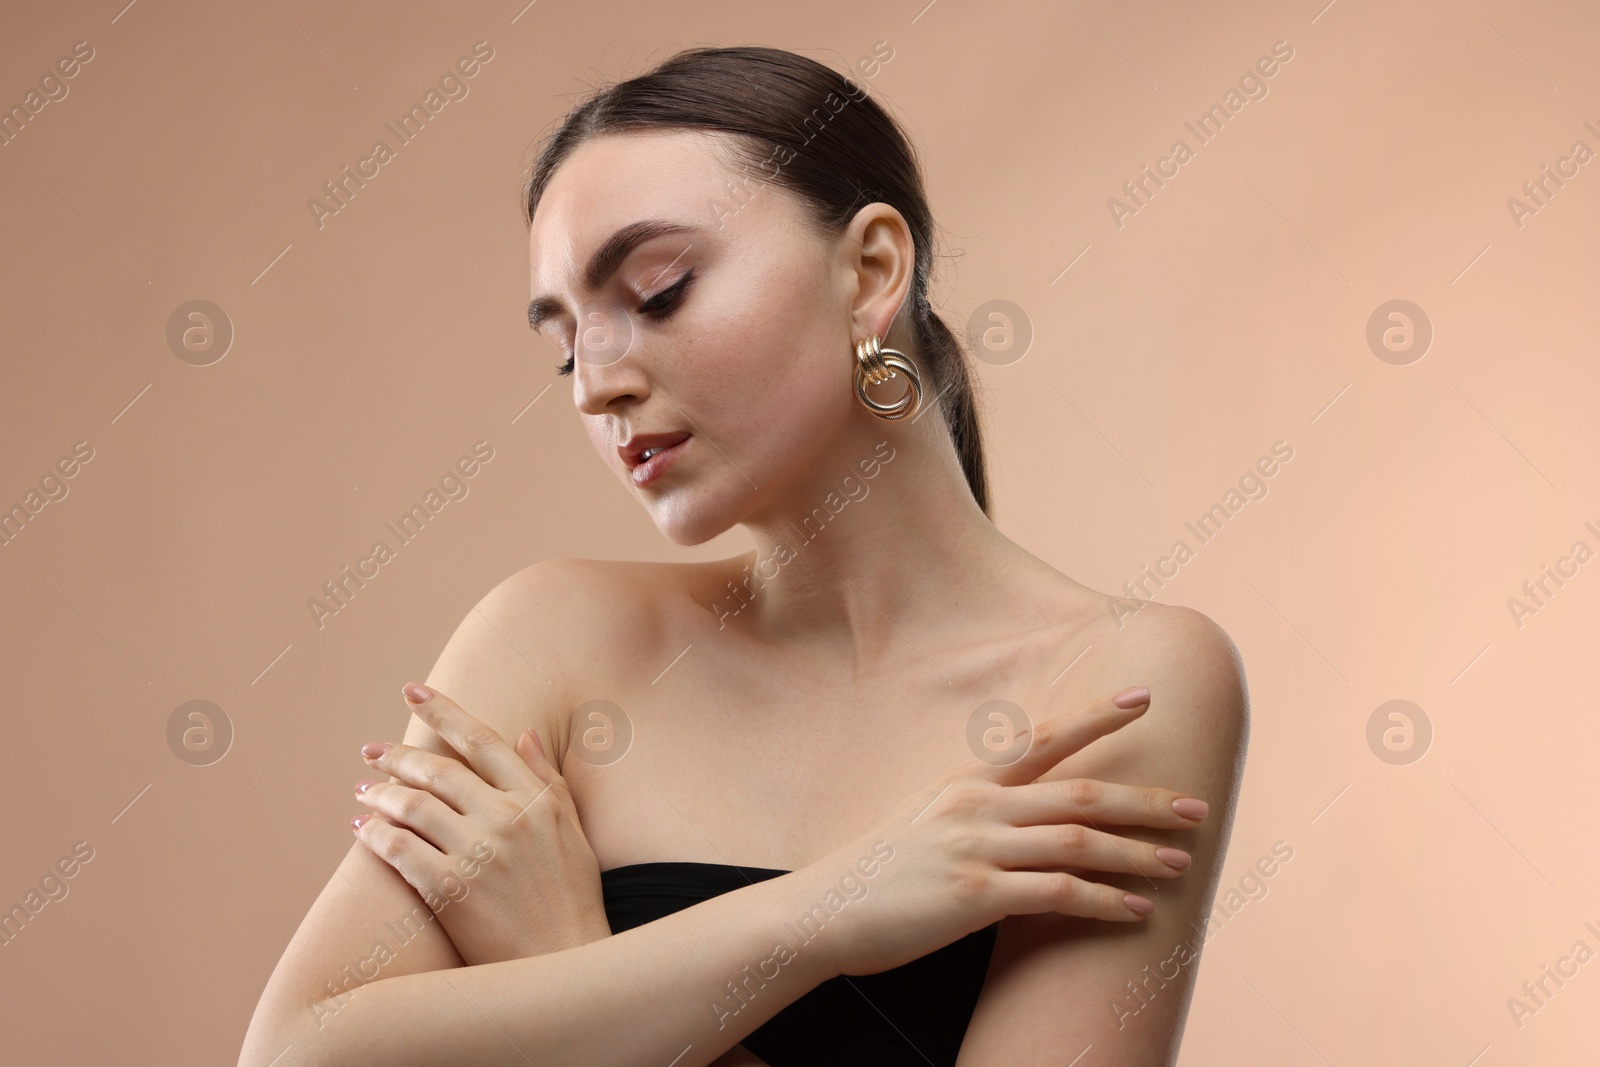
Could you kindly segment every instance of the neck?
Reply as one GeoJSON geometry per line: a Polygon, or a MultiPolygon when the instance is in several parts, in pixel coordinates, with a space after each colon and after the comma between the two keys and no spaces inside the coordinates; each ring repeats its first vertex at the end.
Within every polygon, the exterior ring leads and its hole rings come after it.
{"type": "Polygon", "coordinates": [[[925,654],[916,646],[937,641],[941,628],[995,596],[1003,562],[1022,551],[999,532],[974,500],[944,426],[931,414],[908,427],[871,425],[865,434],[855,435],[796,486],[786,487],[780,499],[743,522],[757,548],[737,561],[744,567],[721,591],[714,609],[724,625],[762,641],[813,645],[830,660],[848,662],[858,672],[889,658],[925,654]]]}

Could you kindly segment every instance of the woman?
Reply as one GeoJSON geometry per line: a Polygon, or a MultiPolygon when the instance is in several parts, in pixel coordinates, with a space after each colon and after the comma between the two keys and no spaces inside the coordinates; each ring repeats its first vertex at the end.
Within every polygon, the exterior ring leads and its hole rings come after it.
{"type": "Polygon", "coordinates": [[[534,326],[563,350],[577,408],[598,452],[673,542],[693,545],[742,524],[757,549],[717,563],[666,565],[551,560],[513,574],[464,619],[423,686],[403,687],[413,715],[402,744],[368,744],[356,844],[309,913],[268,984],[245,1042],[241,1063],[761,1064],[1065,1063],[1096,1045],[1095,1063],[1162,1064],[1174,1059],[1242,771],[1248,717],[1241,665],[1226,634],[1194,610],[1116,601],[1068,579],[1010,541],[991,524],[972,387],[959,345],[928,304],[933,225],[912,150],[891,119],[854,83],[814,61],[766,47],[686,51],[578,106],[542,149],[527,186],[534,326]]]}

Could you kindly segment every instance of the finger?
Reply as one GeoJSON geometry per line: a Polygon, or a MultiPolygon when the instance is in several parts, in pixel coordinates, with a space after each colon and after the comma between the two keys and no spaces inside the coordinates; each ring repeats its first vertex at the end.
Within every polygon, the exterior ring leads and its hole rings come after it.
{"type": "Polygon", "coordinates": [[[971,773],[1005,785],[1017,785],[1032,782],[1062,760],[1083,748],[1093,741],[1126,725],[1142,715],[1149,705],[1149,689],[1142,686],[1099,698],[1083,711],[1043,721],[1019,732],[1018,736],[1028,735],[1028,747],[1023,756],[1008,765],[998,766],[980,761],[973,763],[971,773]],[[1129,707],[1118,705],[1118,699],[1129,707]]]}
{"type": "Polygon", "coordinates": [[[996,815],[1016,827],[1076,821],[1092,825],[1140,826],[1161,829],[1187,829],[1197,826],[1197,820],[1182,817],[1174,806],[1176,801],[1193,799],[1182,793],[1158,787],[1138,787],[1083,778],[1074,778],[1035,782],[1006,788],[999,794],[996,815]]]}
{"type": "Polygon", "coordinates": [[[500,792],[487,784],[473,771],[454,759],[408,745],[377,742],[363,747],[362,755],[369,767],[387,774],[405,784],[431,793],[462,814],[481,809],[489,804],[500,792]]]}
{"type": "Polygon", "coordinates": [[[460,854],[471,846],[464,818],[431,793],[400,784],[385,782],[357,784],[357,799],[385,817],[391,822],[411,830],[443,853],[460,854]]]}
{"type": "Polygon", "coordinates": [[[1027,827],[1004,833],[994,840],[988,858],[998,866],[1011,870],[1060,871],[1072,868],[1097,873],[1139,874],[1148,878],[1176,878],[1192,864],[1190,854],[1182,850],[1121,837],[1075,823],[1027,827]]]}
{"type": "Polygon", "coordinates": [[[547,784],[561,775],[547,758],[543,746],[536,733],[531,728],[527,728],[516,738],[515,749],[542,784],[547,784]]]}
{"type": "Polygon", "coordinates": [[[1135,910],[1128,900],[1141,901],[1153,910],[1153,904],[1147,899],[1114,887],[1082,879],[1067,873],[1025,872],[1008,872],[993,874],[994,884],[1006,913],[1012,915],[1054,913],[1111,921],[1134,922],[1142,920],[1149,913],[1135,910]]]}
{"type": "Polygon", "coordinates": [[[427,687],[408,682],[401,690],[414,714],[439,734],[486,783],[503,791],[522,789],[532,785],[529,767],[494,728],[470,715],[450,698],[427,687]]]}
{"type": "Polygon", "coordinates": [[[362,815],[352,821],[356,836],[371,852],[390,866],[427,901],[438,894],[437,887],[449,872],[446,858],[431,845],[406,828],[394,825],[382,816],[362,815]]]}

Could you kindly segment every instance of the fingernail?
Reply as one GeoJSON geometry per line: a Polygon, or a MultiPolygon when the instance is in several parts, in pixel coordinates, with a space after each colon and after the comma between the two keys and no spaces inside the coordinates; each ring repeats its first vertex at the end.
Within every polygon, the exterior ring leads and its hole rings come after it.
{"type": "Polygon", "coordinates": [[[1113,699],[1113,703],[1118,707],[1124,709],[1131,709],[1141,706],[1149,701],[1150,692],[1146,685],[1126,690],[1116,695],[1113,699]]]}
{"type": "Polygon", "coordinates": [[[1154,904],[1144,897],[1133,894],[1125,894],[1124,900],[1127,907],[1132,911],[1141,915],[1148,915],[1154,911],[1154,904]]]}
{"type": "Polygon", "coordinates": [[[363,746],[361,750],[363,756],[369,759],[375,759],[381,756],[393,746],[387,742],[371,742],[363,746]]]}
{"type": "Polygon", "coordinates": [[[362,779],[356,783],[356,793],[363,794],[373,785],[377,784],[376,780],[362,779]]]}
{"type": "Polygon", "coordinates": [[[542,755],[544,750],[541,742],[536,732],[529,728],[527,732],[533,744],[542,755]]]}
{"type": "Polygon", "coordinates": [[[416,683],[406,683],[402,688],[403,695],[412,703],[421,703],[430,699],[434,694],[428,689],[416,683]]]}
{"type": "Polygon", "coordinates": [[[1156,848],[1155,854],[1163,863],[1173,869],[1180,871],[1186,870],[1191,864],[1192,860],[1189,854],[1181,850],[1169,848],[1156,848]]]}
{"type": "Polygon", "coordinates": [[[366,814],[361,814],[352,818],[351,823],[353,832],[359,833],[359,831],[364,822],[372,816],[366,814]]]}
{"type": "Polygon", "coordinates": [[[1198,820],[1204,818],[1209,809],[1209,805],[1204,801],[1192,798],[1181,798],[1173,801],[1172,806],[1177,814],[1187,819],[1198,820]]]}

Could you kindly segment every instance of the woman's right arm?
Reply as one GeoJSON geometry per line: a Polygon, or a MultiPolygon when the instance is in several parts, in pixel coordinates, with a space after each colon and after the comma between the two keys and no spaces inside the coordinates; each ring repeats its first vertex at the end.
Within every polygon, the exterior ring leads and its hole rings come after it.
{"type": "Polygon", "coordinates": [[[304,1065],[505,1064],[647,1064],[686,1067],[709,1064],[790,1003],[839,970],[828,896],[851,870],[831,872],[821,864],[742,888],[619,934],[558,952],[479,966],[378,977],[349,996],[325,999],[308,1011],[288,1012],[248,1043],[240,1064],[252,1067],[304,1065]]]}
{"type": "MultiPolygon", "coordinates": [[[[289,1042],[280,1036],[305,1024],[318,1031],[345,1021],[346,1010],[370,983],[403,975],[463,968],[464,961],[421,895],[392,867],[357,840],[308,911],[265,986],[244,1041],[240,1063],[269,1062],[289,1042]]],[[[559,636],[548,625],[549,619],[573,614],[547,610],[550,603],[570,604],[564,593],[572,578],[567,560],[549,560],[527,567],[501,582],[463,617],[427,678],[468,703],[476,715],[509,738],[532,725],[548,747],[555,748],[565,736],[560,718],[561,695],[539,667],[559,636]]],[[[580,924],[548,907],[528,922],[528,954],[560,949],[610,933],[601,913],[597,923],[580,924]]],[[[457,753],[414,714],[405,730],[404,743],[446,756],[457,753]]],[[[367,770],[351,744],[352,796],[356,779],[367,770]]],[[[570,603],[575,610],[588,600],[570,603]]]]}
{"type": "MultiPolygon", "coordinates": [[[[433,990],[442,990],[438,974],[453,982],[470,971],[419,892],[363,843],[356,842],[309,911],[269,979],[245,1038],[239,1063],[288,1065],[332,1055],[330,1062],[362,1062],[327,1051],[335,1046],[318,1038],[342,1030],[349,1034],[388,1026],[377,1006],[390,996],[387,987],[397,978],[434,974],[433,990]]],[[[504,737],[513,737],[525,726],[533,726],[549,747],[558,752],[565,735],[560,713],[564,697],[544,676],[551,666],[544,659],[574,625],[573,615],[586,605],[604,603],[606,598],[586,597],[574,605],[571,593],[593,579],[578,561],[550,560],[525,569],[490,592],[461,622],[427,680],[459,696],[504,737]],[[548,611],[551,603],[567,604],[572,610],[548,611]],[[569,630],[563,635],[551,620],[569,630]]],[[[560,886],[537,886],[542,903],[511,950],[530,958],[610,937],[599,900],[570,900],[560,886]]],[[[415,715],[405,733],[405,744],[452,757],[457,753],[415,715]]],[[[761,1062],[752,1058],[720,1061],[719,1066],[761,1062]]],[[[443,991],[460,1009],[467,1006],[454,991],[443,991]]],[[[451,893],[441,885],[436,895],[450,906],[451,893]]],[[[586,956],[571,962],[580,970],[589,967],[586,956]]],[[[444,1021],[433,1005],[426,1014],[444,1021]]],[[[542,988],[537,981],[527,989],[536,994],[542,988]]],[[[364,1038],[380,1047],[382,1037],[364,1038]]],[[[767,943],[760,960],[771,954],[767,943]]]]}

